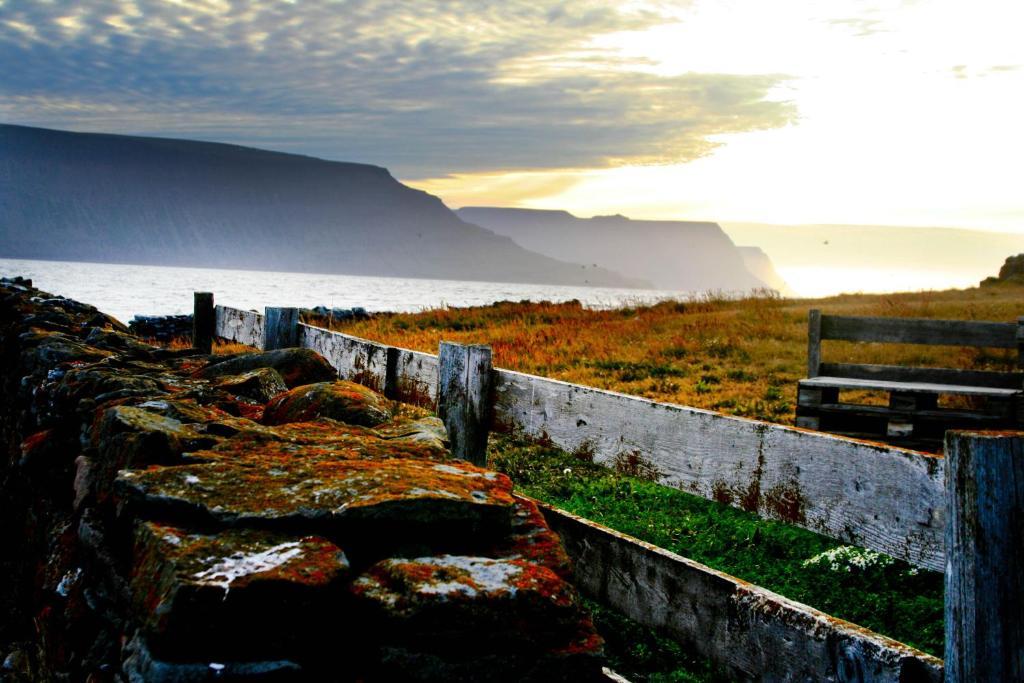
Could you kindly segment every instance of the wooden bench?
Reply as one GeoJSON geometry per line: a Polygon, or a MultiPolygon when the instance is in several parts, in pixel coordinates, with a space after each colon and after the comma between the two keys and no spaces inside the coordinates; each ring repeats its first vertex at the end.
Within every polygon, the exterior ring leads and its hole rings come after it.
{"type": "Polygon", "coordinates": [[[818,309],[809,310],[808,346],[808,377],[798,382],[797,427],[890,440],[940,441],[947,428],[1010,429],[1024,427],[1024,372],[1002,372],[888,365],[822,363],[821,342],[826,339],[852,341],[1017,349],[1017,368],[1024,368],[1024,316],[1015,323],[976,321],[859,317],[822,315],[818,309]],[[840,392],[853,390],[885,391],[890,396],[887,407],[840,402],[840,392]],[[972,396],[971,407],[954,409],[939,407],[938,400],[941,395],[972,396]]]}

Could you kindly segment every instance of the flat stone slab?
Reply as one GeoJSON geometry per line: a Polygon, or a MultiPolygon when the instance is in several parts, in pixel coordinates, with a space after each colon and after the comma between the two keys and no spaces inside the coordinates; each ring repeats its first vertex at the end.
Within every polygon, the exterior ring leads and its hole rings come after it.
{"type": "Polygon", "coordinates": [[[278,395],[287,391],[287,387],[281,375],[273,368],[265,367],[252,370],[236,375],[226,376],[216,382],[215,386],[234,395],[241,396],[265,403],[278,395]]]}
{"type": "Polygon", "coordinates": [[[257,530],[230,530],[215,534],[201,534],[162,524],[142,522],[136,526],[131,587],[134,608],[151,649],[163,658],[196,660],[205,658],[242,659],[291,655],[323,640],[322,627],[345,613],[344,598],[351,567],[345,554],[336,544],[317,536],[298,537],[257,530]]]}
{"type": "Polygon", "coordinates": [[[459,462],[444,463],[400,458],[378,460],[301,458],[291,454],[169,467],[121,471],[115,484],[126,509],[143,518],[182,521],[217,526],[278,528],[307,533],[324,533],[333,538],[360,537],[364,540],[388,533],[378,540],[417,539],[427,544],[476,537],[487,538],[508,533],[513,506],[512,485],[507,476],[459,462]]]}
{"type": "Polygon", "coordinates": [[[193,451],[184,457],[185,462],[224,462],[244,464],[259,467],[288,467],[295,461],[308,463],[313,461],[362,460],[378,461],[396,458],[445,462],[453,460],[448,450],[431,441],[398,438],[386,439],[368,428],[343,425],[329,420],[319,420],[312,423],[296,423],[254,431],[241,432],[211,449],[193,451]]]}
{"type": "Polygon", "coordinates": [[[273,368],[280,374],[288,387],[294,387],[311,383],[329,381],[337,378],[338,373],[323,357],[310,349],[298,348],[289,348],[256,353],[246,353],[216,361],[196,371],[196,376],[203,378],[210,379],[239,374],[263,367],[273,368]]]}
{"type": "Polygon", "coordinates": [[[415,645],[416,650],[444,653],[452,650],[485,653],[512,649],[529,650],[543,649],[553,642],[564,642],[579,629],[582,616],[573,587],[549,569],[525,560],[507,560],[470,556],[441,555],[411,559],[392,558],[378,562],[353,582],[351,590],[386,635],[386,642],[397,645],[415,645]]]}
{"type": "Polygon", "coordinates": [[[390,559],[378,562],[352,584],[351,591],[357,600],[357,607],[368,627],[381,632],[378,660],[385,674],[396,680],[429,681],[602,681],[603,641],[577,603],[574,589],[550,570],[524,560],[505,560],[468,556],[444,555],[411,559],[390,559]]]}

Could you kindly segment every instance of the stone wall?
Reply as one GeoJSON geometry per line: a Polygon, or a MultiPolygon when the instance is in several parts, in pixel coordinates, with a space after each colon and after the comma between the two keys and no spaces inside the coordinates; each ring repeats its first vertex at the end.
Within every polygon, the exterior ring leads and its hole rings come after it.
{"type": "Polygon", "coordinates": [[[178,339],[191,339],[193,331],[193,316],[189,314],[177,315],[156,316],[136,315],[129,323],[129,332],[142,339],[153,340],[166,343],[178,339]]]}
{"type": "Polygon", "coordinates": [[[341,380],[323,358],[304,348],[221,357],[149,347],[95,308],[37,291],[28,281],[0,280],[0,331],[3,390],[0,396],[0,429],[5,452],[0,464],[1,585],[0,657],[4,657],[2,680],[139,681],[271,680],[402,681],[600,680],[602,644],[568,580],[571,567],[563,548],[534,505],[512,496],[511,482],[502,475],[450,458],[442,425],[433,417],[341,380]]]}

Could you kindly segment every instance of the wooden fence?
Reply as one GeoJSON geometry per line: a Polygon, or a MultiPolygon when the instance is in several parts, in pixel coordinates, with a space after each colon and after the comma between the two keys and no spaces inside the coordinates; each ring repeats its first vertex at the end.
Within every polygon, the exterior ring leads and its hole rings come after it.
{"type": "MultiPolygon", "coordinates": [[[[1007,558],[1017,574],[997,581],[1014,610],[999,610],[1000,618],[964,620],[965,608],[947,606],[947,660],[951,641],[962,671],[992,670],[1001,675],[1024,671],[1024,628],[1022,624],[1024,524],[995,524],[994,518],[1004,513],[1012,519],[1024,519],[1024,459],[1004,458],[999,465],[1012,490],[1007,495],[979,494],[967,467],[957,481],[947,481],[943,458],[934,455],[694,409],[490,367],[490,354],[474,354],[469,348],[443,342],[439,356],[394,347],[299,323],[296,309],[271,310],[265,315],[216,305],[213,335],[249,345],[273,348],[283,340],[318,351],[345,377],[381,391],[391,398],[435,408],[446,417],[456,455],[473,458],[487,425],[548,439],[565,450],[591,453],[597,463],[639,465],[663,484],[793,524],[851,544],[875,550],[931,570],[946,571],[947,584],[957,585],[963,602],[977,598],[972,581],[980,563],[963,561],[962,548],[985,554],[991,564],[1007,558]],[[971,515],[972,507],[997,500],[997,514],[971,515]],[[982,648],[995,647],[1005,655],[998,669],[982,648]],[[961,512],[947,517],[947,506],[961,512]]],[[[698,650],[740,678],[774,679],[770,653],[792,651],[789,671],[802,670],[801,678],[826,680],[935,681],[942,679],[941,661],[679,557],[550,509],[548,518],[563,535],[578,567],[592,568],[580,576],[581,587],[617,608],[670,631],[687,643],[705,642],[698,650]],[[653,607],[689,582],[705,586],[699,590],[684,590],[691,619],[653,607]],[[645,572],[632,578],[632,590],[609,590],[608,577],[645,572]],[[762,655],[737,653],[746,644],[762,655]]],[[[991,437],[1009,445],[991,447],[989,436],[966,436],[961,451],[1021,449],[1021,435],[991,437]]],[[[947,680],[973,680],[961,675],[947,680]]]]}

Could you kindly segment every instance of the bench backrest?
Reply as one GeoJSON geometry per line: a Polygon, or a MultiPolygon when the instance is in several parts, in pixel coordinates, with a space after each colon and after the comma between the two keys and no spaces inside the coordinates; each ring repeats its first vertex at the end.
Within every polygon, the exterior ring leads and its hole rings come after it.
{"type": "Polygon", "coordinates": [[[826,339],[856,341],[1018,349],[1017,366],[1024,369],[1024,317],[1018,318],[1017,323],[978,321],[867,317],[821,315],[820,310],[810,309],[808,320],[808,377],[829,376],[892,381],[955,384],[1001,388],[1021,388],[1024,384],[1024,372],[999,372],[881,365],[821,363],[821,341],[826,339]]]}

